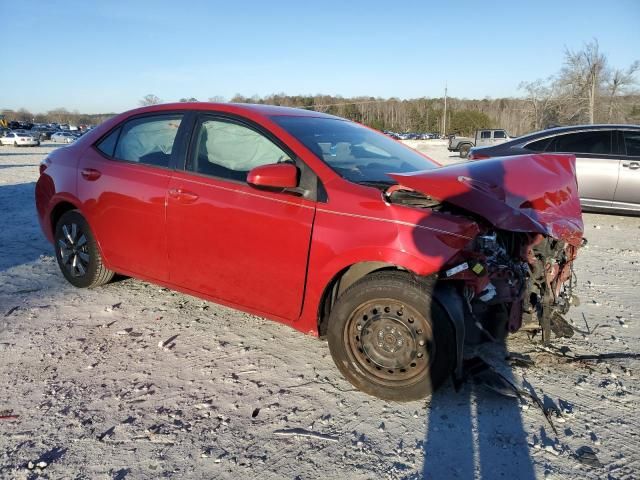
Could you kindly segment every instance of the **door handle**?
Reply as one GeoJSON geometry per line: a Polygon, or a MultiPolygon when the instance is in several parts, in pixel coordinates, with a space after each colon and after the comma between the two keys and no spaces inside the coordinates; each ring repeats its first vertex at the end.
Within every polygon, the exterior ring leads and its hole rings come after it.
{"type": "Polygon", "coordinates": [[[179,188],[176,189],[169,189],[168,194],[171,197],[183,203],[193,203],[200,197],[196,194],[179,188]]]}
{"type": "Polygon", "coordinates": [[[101,172],[95,169],[91,168],[86,168],[81,170],[81,174],[83,178],[89,181],[94,181],[98,179],[101,175],[101,172]]]}
{"type": "Polygon", "coordinates": [[[640,163],[635,161],[633,162],[627,163],[623,163],[622,166],[630,169],[635,170],[640,168],[640,163]]]}

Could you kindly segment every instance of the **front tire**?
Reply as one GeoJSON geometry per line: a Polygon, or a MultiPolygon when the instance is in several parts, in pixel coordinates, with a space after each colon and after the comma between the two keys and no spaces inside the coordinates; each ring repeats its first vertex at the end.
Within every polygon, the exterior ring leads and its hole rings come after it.
{"type": "Polygon", "coordinates": [[[72,210],[63,214],[57,223],[55,233],[55,240],[56,256],[60,270],[68,281],[77,288],[90,288],[106,284],[113,278],[115,273],[105,267],[94,237],[85,218],[76,210],[72,210]]]}
{"type": "Polygon", "coordinates": [[[402,402],[422,399],[435,391],[450,375],[455,365],[455,347],[453,331],[445,312],[437,302],[432,300],[432,293],[435,280],[417,281],[407,273],[383,271],[368,275],[351,286],[339,297],[330,314],[327,336],[331,354],[339,370],[359,390],[382,399],[402,402]]]}
{"type": "Polygon", "coordinates": [[[459,154],[461,158],[467,158],[470,150],[471,149],[471,145],[467,144],[460,146],[459,150],[459,154]]]}

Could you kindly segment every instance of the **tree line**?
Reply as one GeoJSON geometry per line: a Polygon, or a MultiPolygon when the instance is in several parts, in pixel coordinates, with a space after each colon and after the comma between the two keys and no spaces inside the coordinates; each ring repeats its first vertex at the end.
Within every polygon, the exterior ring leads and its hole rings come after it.
{"type": "MultiPolygon", "coordinates": [[[[446,120],[446,133],[458,133],[468,135],[481,128],[505,128],[511,135],[518,135],[556,125],[599,123],[640,123],[640,95],[636,89],[640,61],[623,68],[611,66],[607,57],[601,50],[596,39],[577,50],[565,49],[563,64],[558,73],[548,78],[520,83],[519,88],[524,94],[520,97],[476,100],[452,97],[447,99],[446,120]]],[[[407,99],[361,96],[348,98],[330,95],[289,95],[282,93],[264,97],[236,94],[229,102],[268,104],[304,108],[341,116],[381,130],[443,133],[445,118],[444,97],[407,99]]],[[[8,120],[86,124],[97,124],[115,114],[86,115],[60,108],[41,114],[33,114],[24,109],[2,112],[8,120]]],[[[140,100],[140,106],[162,103],[162,99],[152,93],[140,100]]],[[[224,97],[210,97],[207,101],[222,102],[224,97]]],[[[193,97],[183,97],[180,102],[199,101],[193,97]]]]}

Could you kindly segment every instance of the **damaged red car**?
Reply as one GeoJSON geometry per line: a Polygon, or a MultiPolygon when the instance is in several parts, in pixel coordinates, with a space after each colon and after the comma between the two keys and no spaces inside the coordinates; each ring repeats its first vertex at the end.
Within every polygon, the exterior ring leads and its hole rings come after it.
{"type": "Polygon", "coordinates": [[[575,159],[569,155],[524,155],[444,167],[380,133],[353,122],[317,112],[262,105],[183,103],[146,107],[117,115],[68,146],[54,151],[42,162],[36,189],[36,205],[42,229],[54,246],[62,275],[76,287],[95,287],[109,282],[117,272],[282,322],[304,332],[326,338],[338,369],[357,389],[385,399],[404,401],[425,397],[451,376],[461,378],[464,343],[501,339],[522,327],[537,329],[547,341],[554,328],[562,330],[562,316],[572,304],[573,262],[582,241],[583,228],[575,174],[575,159]]]}

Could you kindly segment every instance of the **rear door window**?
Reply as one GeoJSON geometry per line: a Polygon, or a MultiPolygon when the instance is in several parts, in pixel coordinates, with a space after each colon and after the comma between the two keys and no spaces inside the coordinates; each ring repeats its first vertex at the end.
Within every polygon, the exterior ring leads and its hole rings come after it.
{"type": "Polygon", "coordinates": [[[611,139],[612,139],[611,131],[607,130],[598,130],[594,131],[579,132],[558,136],[555,140],[555,151],[565,153],[578,153],[599,154],[608,155],[612,153],[611,139]]]}
{"type": "Polygon", "coordinates": [[[162,167],[169,167],[175,141],[182,118],[182,114],[170,114],[166,115],[158,115],[132,119],[103,139],[96,147],[106,155],[115,159],[162,167]]]}
{"type": "Polygon", "coordinates": [[[481,138],[484,139],[490,139],[491,137],[491,132],[489,131],[482,131],[481,134],[481,138]]]}
{"type": "Polygon", "coordinates": [[[640,156],[640,132],[624,131],[624,140],[626,151],[626,156],[640,156]]]}

